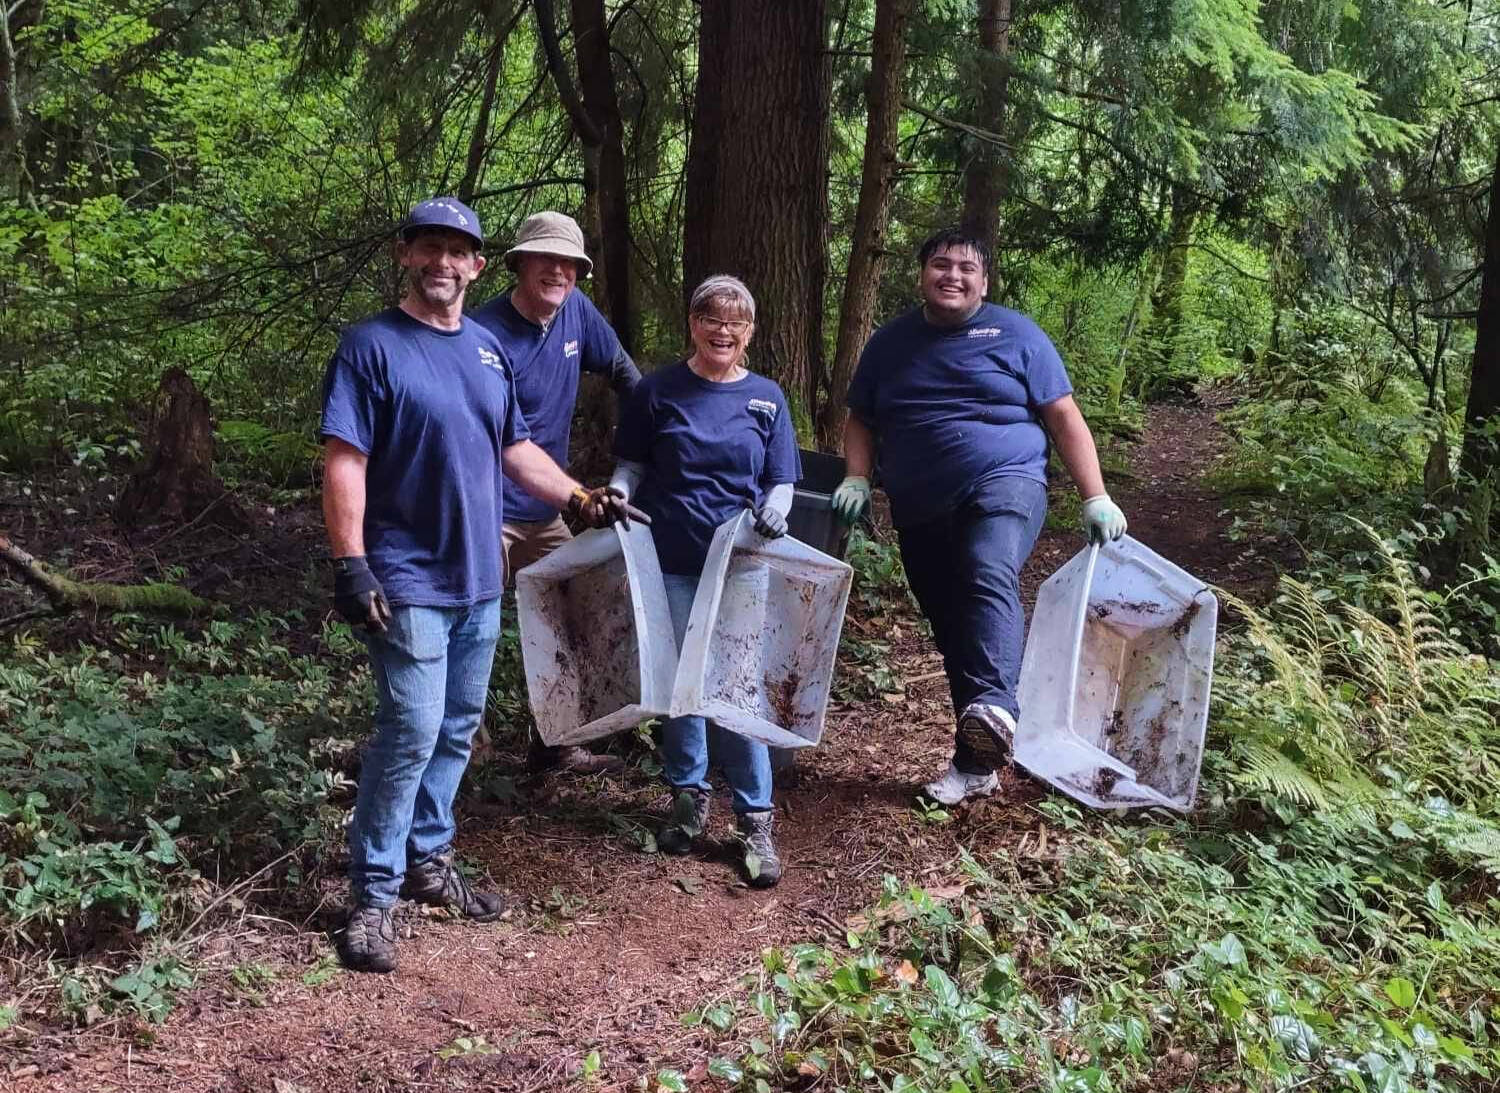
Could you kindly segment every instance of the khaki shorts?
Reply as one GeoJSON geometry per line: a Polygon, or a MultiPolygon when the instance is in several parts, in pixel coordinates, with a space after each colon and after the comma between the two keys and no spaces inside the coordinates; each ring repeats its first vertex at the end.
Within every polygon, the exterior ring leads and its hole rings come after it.
{"type": "Polygon", "coordinates": [[[514,572],[544,557],[555,549],[574,538],[560,515],[549,521],[504,523],[502,529],[502,542],[507,587],[514,587],[514,572]]]}

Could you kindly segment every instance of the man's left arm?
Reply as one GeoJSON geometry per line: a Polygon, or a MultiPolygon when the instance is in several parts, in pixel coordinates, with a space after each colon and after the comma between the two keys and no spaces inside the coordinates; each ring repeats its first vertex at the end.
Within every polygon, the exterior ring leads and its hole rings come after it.
{"type": "Polygon", "coordinates": [[[1087,534],[1092,540],[1119,539],[1126,531],[1126,521],[1123,513],[1106,492],[1094,440],[1080,409],[1071,395],[1065,395],[1040,407],[1041,417],[1084,503],[1083,518],[1087,534]]]}
{"type": "Polygon", "coordinates": [[[582,296],[585,347],[582,363],[583,371],[604,375],[615,393],[618,406],[622,406],[641,379],[641,373],[610,325],[587,296],[582,296]]]}

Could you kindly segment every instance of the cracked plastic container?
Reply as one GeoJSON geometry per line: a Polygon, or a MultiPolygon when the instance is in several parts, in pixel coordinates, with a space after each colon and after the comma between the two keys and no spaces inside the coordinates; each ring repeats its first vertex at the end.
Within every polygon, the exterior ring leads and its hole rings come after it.
{"type": "Polygon", "coordinates": [[[1158,805],[1186,812],[1193,806],[1199,777],[1211,686],[1218,602],[1204,583],[1127,536],[1119,541],[1081,551],[1041,586],[1032,618],[1018,689],[1021,716],[1016,739],[1016,760],[1038,777],[1092,808],[1113,809],[1158,805]]]}
{"type": "Polygon", "coordinates": [[[821,738],[844,614],[853,580],[851,567],[789,536],[767,541],[753,530],[753,517],[748,511],[723,524],[715,533],[696,595],[679,662],[670,714],[704,716],[733,731],[781,749],[814,746],[821,738]]]}
{"type": "Polygon", "coordinates": [[[663,580],[649,527],[636,522],[627,533],[619,527],[586,532],[515,574],[519,627],[530,703],[541,737],[549,745],[577,744],[635,727],[641,721],[665,715],[669,710],[678,656],[663,580]]]}

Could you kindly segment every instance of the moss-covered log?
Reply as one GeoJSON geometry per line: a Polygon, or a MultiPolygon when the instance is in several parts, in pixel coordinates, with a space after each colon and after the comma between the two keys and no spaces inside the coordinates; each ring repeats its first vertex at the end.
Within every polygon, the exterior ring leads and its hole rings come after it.
{"type": "Polygon", "coordinates": [[[0,536],[0,557],[26,581],[41,590],[57,611],[93,608],[111,611],[136,611],[171,614],[184,616],[211,613],[215,605],[174,584],[155,582],[138,585],[119,585],[76,581],[52,570],[4,536],[0,536]]]}

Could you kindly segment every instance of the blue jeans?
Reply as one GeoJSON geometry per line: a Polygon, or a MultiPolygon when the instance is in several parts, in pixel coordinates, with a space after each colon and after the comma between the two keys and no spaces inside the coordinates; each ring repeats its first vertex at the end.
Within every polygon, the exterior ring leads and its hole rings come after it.
{"type": "Polygon", "coordinates": [[[373,735],[363,760],[354,815],[349,834],[351,886],[356,902],[383,907],[395,905],[405,872],[449,849],[455,833],[452,805],[470,756],[471,742],[482,718],[500,623],[499,599],[462,608],[393,606],[388,630],[382,634],[359,631],[368,649],[379,700],[373,735]]]}
{"type": "MultiPolygon", "coordinates": [[[[693,787],[710,790],[707,775],[711,757],[723,770],[733,793],[733,808],[736,814],[765,811],[772,809],[772,773],[767,745],[709,723],[702,717],[684,716],[664,721],[662,733],[663,776],[676,789],[693,787]]],[[[680,649],[685,636],[699,577],[667,573],[663,575],[675,635],[680,649]]]]}
{"type": "MultiPolygon", "coordinates": [[[[956,715],[973,702],[999,706],[1018,718],[1017,688],[1024,646],[1025,622],[1018,576],[1034,545],[1047,512],[1046,486],[1034,480],[1012,476],[985,477],[950,513],[940,519],[897,530],[909,585],[930,623],[942,658],[956,715]]],[[[989,769],[957,742],[954,765],[968,773],[981,773],[989,769]]]]}

